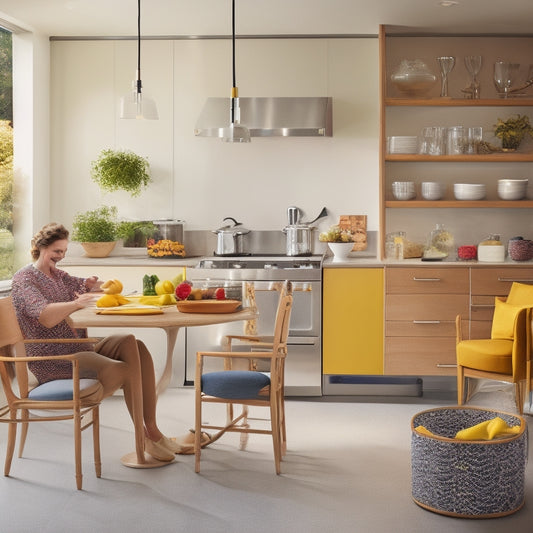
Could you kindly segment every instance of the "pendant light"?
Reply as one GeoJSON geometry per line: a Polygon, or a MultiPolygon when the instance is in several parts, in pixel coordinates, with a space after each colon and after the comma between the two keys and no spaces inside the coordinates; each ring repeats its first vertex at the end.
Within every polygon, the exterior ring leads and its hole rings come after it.
{"type": "Polygon", "coordinates": [[[137,63],[136,80],[132,82],[132,90],[126,95],[121,98],[120,109],[120,118],[125,119],[145,119],[156,120],[159,118],[156,104],[154,100],[142,94],[142,87],[140,61],[141,57],[141,0],[137,0],[138,8],[137,37],[137,63]]]}
{"type": "Polygon", "coordinates": [[[239,104],[238,89],[236,85],[235,52],[235,0],[232,0],[232,82],[233,84],[231,92],[230,107],[230,123],[229,127],[223,129],[222,134],[222,140],[225,142],[250,142],[250,133],[248,128],[244,125],[240,123],[240,109],[239,104]]]}

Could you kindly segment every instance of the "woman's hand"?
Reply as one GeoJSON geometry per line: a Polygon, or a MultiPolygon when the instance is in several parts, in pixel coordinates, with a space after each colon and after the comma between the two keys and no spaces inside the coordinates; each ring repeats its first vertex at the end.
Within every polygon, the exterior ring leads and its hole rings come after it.
{"type": "Polygon", "coordinates": [[[86,292],[88,293],[76,294],[74,301],[75,305],[76,304],[78,308],[85,308],[90,306],[94,304],[100,295],[90,292],[86,292]]]}
{"type": "Polygon", "coordinates": [[[88,278],[87,278],[85,282],[85,285],[88,291],[99,291],[102,284],[102,283],[103,282],[98,280],[98,276],[92,276],[88,278]]]}

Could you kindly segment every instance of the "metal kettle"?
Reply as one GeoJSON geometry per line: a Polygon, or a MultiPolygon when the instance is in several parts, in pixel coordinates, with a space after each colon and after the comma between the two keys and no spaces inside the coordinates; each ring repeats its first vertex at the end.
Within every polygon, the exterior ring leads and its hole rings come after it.
{"type": "Polygon", "coordinates": [[[225,221],[231,220],[234,224],[232,225],[227,224],[216,230],[211,231],[217,235],[217,242],[214,254],[224,256],[246,255],[244,240],[244,236],[252,231],[245,228],[242,224],[232,217],[227,217],[222,220],[225,221]]]}
{"type": "Polygon", "coordinates": [[[287,211],[288,219],[289,224],[282,230],[286,235],[286,256],[305,256],[312,255],[313,232],[316,228],[312,224],[320,218],[327,216],[327,209],[324,207],[316,218],[308,223],[300,221],[301,215],[301,210],[294,206],[290,206],[287,211]]]}

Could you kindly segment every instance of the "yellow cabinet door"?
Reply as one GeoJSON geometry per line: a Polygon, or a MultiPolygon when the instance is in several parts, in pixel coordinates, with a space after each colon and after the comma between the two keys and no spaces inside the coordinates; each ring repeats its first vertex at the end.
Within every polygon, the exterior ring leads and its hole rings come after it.
{"type": "Polygon", "coordinates": [[[323,283],[323,374],[383,375],[383,268],[325,268],[323,283]]]}

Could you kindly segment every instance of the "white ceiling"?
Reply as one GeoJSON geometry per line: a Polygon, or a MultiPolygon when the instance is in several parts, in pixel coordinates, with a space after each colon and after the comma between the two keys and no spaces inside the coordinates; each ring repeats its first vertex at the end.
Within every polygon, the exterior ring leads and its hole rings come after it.
{"type": "MultiPolygon", "coordinates": [[[[377,35],[379,24],[392,24],[433,31],[452,33],[533,33],[533,0],[458,0],[458,5],[443,8],[437,0],[239,0],[235,3],[237,35],[345,34],[360,35],[377,35]]],[[[131,36],[137,33],[137,0],[0,0],[0,18],[19,25],[27,29],[52,36],[131,36]]],[[[231,0],[142,0],[142,36],[227,35],[231,33],[231,0]]]]}

